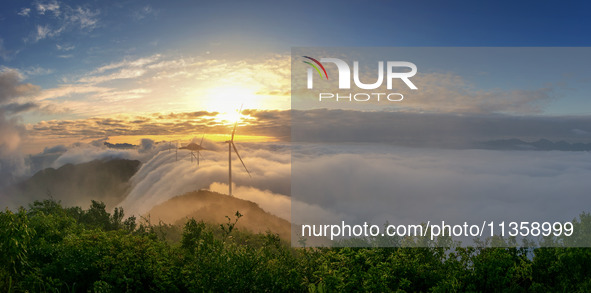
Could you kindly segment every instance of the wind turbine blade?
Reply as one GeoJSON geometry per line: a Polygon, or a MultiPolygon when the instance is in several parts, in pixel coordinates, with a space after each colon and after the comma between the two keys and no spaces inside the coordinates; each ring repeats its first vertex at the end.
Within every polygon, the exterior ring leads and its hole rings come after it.
{"type": "Polygon", "coordinates": [[[231,137],[231,140],[229,141],[233,141],[236,129],[238,122],[239,121],[236,121],[234,126],[233,129],[231,137]]]}
{"type": "Polygon", "coordinates": [[[205,135],[204,133],[200,142],[200,146],[202,146],[203,140],[205,135]]]}
{"type": "Polygon", "coordinates": [[[247,172],[250,178],[251,177],[252,177],[249,170],[247,168],[241,157],[238,152],[236,147],[232,141],[231,143],[234,150],[241,162],[243,166],[247,172]]]}
{"type": "Polygon", "coordinates": [[[234,136],[238,122],[240,119],[240,115],[242,110],[243,104],[242,104],[239,111],[238,112],[238,117],[235,123],[232,133],[231,140],[229,141],[233,141],[234,137],[234,136]]]}

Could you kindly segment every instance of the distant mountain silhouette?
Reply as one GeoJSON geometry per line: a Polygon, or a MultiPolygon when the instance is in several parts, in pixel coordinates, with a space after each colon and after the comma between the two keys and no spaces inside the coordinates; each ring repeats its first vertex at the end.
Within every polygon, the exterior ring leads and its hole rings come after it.
{"type": "Polygon", "coordinates": [[[67,164],[57,169],[49,168],[39,171],[31,177],[5,190],[5,194],[13,204],[25,206],[37,199],[45,199],[49,197],[61,201],[64,206],[87,206],[91,200],[103,201],[109,208],[113,208],[124,199],[129,188],[129,179],[137,172],[141,161],[121,159],[97,160],[76,165],[67,164]]]}
{"type": "Polygon", "coordinates": [[[238,211],[244,216],[238,220],[236,227],[242,229],[246,229],[255,233],[264,233],[267,231],[278,234],[281,238],[289,241],[291,236],[291,227],[289,222],[265,211],[253,202],[222,194],[205,190],[191,192],[172,198],[165,202],[154,207],[147,213],[152,223],[156,223],[161,220],[165,223],[172,224],[184,224],[188,218],[192,218],[206,222],[216,224],[220,224],[227,223],[226,215],[234,220],[236,211],[238,211]]]}
{"type": "Polygon", "coordinates": [[[114,144],[106,142],[102,143],[107,147],[113,149],[133,149],[138,147],[139,146],[135,145],[127,143],[120,143],[114,144]]]}
{"type": "Polygon", "coordinates": [[[502,140],[495,140],[483,142],[476,145],[477,148],[500,150],[532,150],[549,151],[553,150],[566,151],[591,151],[591,143],[570,143],[563,141],[553,142],[546,139],[542,139],[532,142],[526,142],[519,139],[506,139],[502,140]]]}

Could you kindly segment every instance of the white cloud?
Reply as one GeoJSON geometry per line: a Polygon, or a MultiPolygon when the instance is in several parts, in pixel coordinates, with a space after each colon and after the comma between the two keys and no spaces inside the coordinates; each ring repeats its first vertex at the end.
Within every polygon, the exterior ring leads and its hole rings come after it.
{"type": "MultiPolygon", "coordinates": [[[[62,86],[47,89],[40,93],[38,100],[45,101],[43,107],[52,102],[59,108],[67,108],[75,114],[108,115],[118,113],[118,111],[159,112],[163,109],[175,112],[185,112],[187,107],[214,111],[199,101],[195,101],[196,96],[207,95],[209,88],[215,85],[222,87],[231,84],[239,84],[251,91],[249,99],[266,99],[273,103],[279,103],[276,95],[271,97],[264,96],[282,87],[289,87],[289,72],[285,73],[279,67],[289,62],[289,58],[270,57],[271,61],[252,60],[234,61],[205,59],[199,56],[169,56],[161,54],[148,55],[150,56],[129,57],[99,66],[85,74],[75,75],[62,78],[62,86]],[[128,101],[134,99],[141,101],[134,104],[127,103],[111,104],[109,100],[128,101]],[[175,96],[174,102],[161,98],[175,96]],[[267,91],[267,86],[273,87],[267,91]]],[[[69,44],[57,44],[56,49],[69,53],[69,44]]],[[[59,58],[71,58],[73,54],[61,54],[59,58]]],[[[259,105],[276,105],[260,101],[259,105]]],[[[289,103],[289,99],[283,98],[283,104],[289,103]]]]}
{"type": "Polygon", "coordinates": [[[56,44],[56,48],[61,51],[70,51],[76,48],[75,47],[74,45],[64,45],[56,44]]]}
{"type": "MultiPolygon", "coordinates": [[[[315,224],[339,223],[343,220],[352,225],[367,222],[381,226],[387,222],[391,224],[417,224],[444,220],[451,224],[476,223],[481,225],[483,221],[542,221],[571,220],[583,211],[588,211],[591,204],[588,192],[591,188],[591,182],[585,179],[591,177],[591,154],[587,152],[560,152],[463,150],[414,149],[375,144],[346,145],[342,144],[314,145],[308,146],[300,145],[295,148],[291,177],[292,199],[316,205],[342,217],[333,218],[330,222],[316,222],[315,224]]],[[[292,212],[292,220],[297,223],[309,222],[310,211],[302,209],[292,212]]]]}
{"type": "Polygon", "coordinates": [[[94,70],[85,76],[78,79],[77,82],[86,83],[97,84],[119,79],[131,79],[140,77],[146,73],[147,66],[157,61],[162,57],[159,53],[148,57],[131,60],[126,60],[105,65],[94,70]],[[104,74],[105,72],[109,72],[118,69],[118,71],[104,74]]]}
{"type": "Polygon", "coordinates": [[[107,75],[92,76],[80,78],[77,82],[96,84],[114,80],[121,79],[130,79],[139,77],[143,75],[146,71],[142,69],[136,68],[124,68],[117,72],[107,75]]]}
{"type": "Polygon", "coordinates": [[[33,38],[35,42],[46,38],[50,38],[58,35],[62,32],[64,28],[62,27],[59,28],[54,30],[49,27],[49,25],[37,25],[36,27],[36,31],[33,38]]]}
{"type": "Polygon", "coordinates": [[[53,71],[54,70],[45,68],[38,66],[34,66],[28,68],[23,71],[26,75],[45,75],[53,73],[53,71]]]}
{"type": "Polygon", "coordinates": [[[31,9],[29,8],[22,8],[17,14],[24,17],[28,17],[30,15],[31,9]]]}
{"type": "MultiPolygon", "coordinates": [[[[66,148],[60,147],[61,155],[43,163],[45,167],[59,168],[65,164],[78,164],[98,159],[132,159],[144,162],[131,181],[133,187],[126,199],[118,205],[123,207],[128,215],[142,215],[156,205],[176,196],[199,189],[208,189],[222,193],[227,193],[227,149],[221,146],[221,151],[213,150],[220,144],[206,139],[204,143],[208,150],[203,152],[204,159],[199,166],[189,160],[188,151],[179,150],[177,162],[175,151],[168,151],[168,143],[157,144],[148,151],[139,152],[135,149],[108,149],[102,143],[105,138],[91,143],[76,143],[66,148]]],[[[233,169],[234,181],[234,196],[258,203],[261,208],[282,218],[289,220],[292,200],[282,192],[289,189],[290,159],[289,148],[283,145],[267,144],[238,144],[241,154],[251,170],[254,178],[250,178],[243,169],[233,169]],[[268,153],[273,153],[268,157],[261,157],[268,153]]],[[[335,215],[325,213],[317,206],[296,202],[295,205],[304,206],[317,211],[317,216],[326,219],[335,215]]],[[[240,164],[235,157],[234,164],[240,164]]],[[[65,121],[70,124],[75,121],[65,121]]]]}
{"type": "Polygon", "coordinates": [[[36,107],[37,105],[27,101],[26,97],[35,93],[39,90],[39,87],[29,83],[22,83],[23,76],[18,70],[0,66],[0,187],[14,183],[18,176],[23,175],[26,170],[24,162],[24,158],[21,152],[21,141],[25,135],[25,129],[21,122],[20,117],[13,116],[20,112],[36,107]]]}
{"type": "Polygon", "coordinates": [[[46,38],[51,32],[51,31],[47,25],[43,26],[39,25],[37,25],[36,31],[36,35],[35,40],[37,41],[46,38]]]}
{"type": "Polygon", "coordinates": [[[126,68],[133,67],[142,67],[146,65],[151,64],[157,61],[161,58],[161,54],[156,54],[151,56],[137,59],[133,60],[125,60],[118,62],[108,64],[100,67],[91,72],[90,75],[100,73],[107,71],[124,67],[126,68]]]}
{"type": "MultiPolygon", "coordinates": [[[[226,193],[228,189],[223,188],[228,179],[226,147],[219,151],[203,151],[204,160],[197,167],[196,162],[190,162],[189,151],[179,151],[178,156],[179,160],[175,161],[176,152],[165,150],[167,146],[163,145],[163,149],[152,158],[145,162],[132,179],[133,186],[128,196],[120,205],[131,214],[142,214],[148,211],[154,206],[176,196],[190,191],[212,187],[217,191],[226,193]]],[[[236,186],[235,191],[236,196],[247,198],[260,204],[265,209],[274,213],[282,213],[281,217],[285,217],[285,211],[289,208],[284,191],[289,191],[289,177],[290,173],[289,160],[289,148],[276,148],[278,145],[252,144],[238,144],[237,146],[244,161],[251,172],[252,178],[241,168],[233,168],[233,182],[236,186]],[[259,157],[256,153],[256,149],[274,150],[275,156],[271,157],[259,157]],[[244,191],[245,195],[238,195],[239,191],[244,191]]],[[[238,167],[239,162],[236,157],[233,163],[238,167]]]]}
{"type": "Polygon", "coordinates": [[[53,2],[40,3],[42,2],[37,3],[36,8],[39,14],[43,15],[47,12],[52,12],[55,16],[59,16],[61,12],[60,11],[60,4],[56,1],[51,1],[53,2]]]}
{"type": "Polygon", "coordinates": [[[93,99],[97,99],[104,102],[120,102],[122,101],[138,99],[143,97],[152,91],[148,89],[137,88],[137,89],[128,90],[124,91],[112,91],[99,93],[93,96],[93,99]]]}
{"type": "Polygon", "coordinates": [[[51,25],[47,23],[43,24],[38,24],[35,31],[31,33],[31,36],[25,40],[32,40],[34,43],[43,39],[55,37],[65,32],[76,29],[88,31],[94,30],[97,26],[99,21],[98,16],[100,11],[79,7],[73,8],[65,4],[56,1],[43,3],[39,2],[36,5],[37,12],[41,15],[51,17],[49,18],[41,18],[44,20],[51,21],[51,25]]]}
{"type": "Polygon", "coordinates": [[[65,84],[55,88],[43,90],[36,98],[39,102],[40,101],[55,99],[70,96],[76,94],[85,94],[90,93],[105,92],[111,90],[111,89],[103,87],[99,87],[88,85],[65,84]]]}
{"type": "Polygon", "coordinates": [[[77,24],[80,29],[86,29],[91,30],[95,28],[97,24],[98,20],[97,16],[99,15],[99,11],[91,11],[90,9],[86,9],[78,7],[69,14],[68,13],[67,20],[72,24],[77,24]]]}
{"type": "MultiPolygon", "coordinates": [[[[392,224],[417,224],[428,220],[451,223],[493,221],[541,221],[570,220],[591,204],[586,191],[591,187],[586,179],[591,175],[590,154],[586,152],[532,152],[472,150],[446,150],[401,148],[384,145],[317,145],[307,150],[305,156],[298,156],[304,151],[300,148],[292,162],[290,148],[281,144],[252,144],[238,144],[239,151],[253,175],[250,179],[237,160],[233,159],[234,193],[236,197],[256,202],[266,211],[297,223],[339,223],[344,220],[350,225],[366,222],[381,225],[387,221],[392,224]]],[[[199,189],[207,189],[222,193],[227,193],[227,150],[202,152],[205,159],[198,166],[189,160],[188,151],[180,151],[176,160],[174,151],[167,150],[168,144],[159,144],[150,152],[140,154],[135,150],[109,150],[101,146],[83,145],[69,150],[52,165],[56,168],[66,163],[80,163],[99,158],[119,158],[138,159],[145,162],[131,180],[133,186],[127,198],[121,204],[128,214],[142,215],[154,206],[175,196],[199,189]]]]}

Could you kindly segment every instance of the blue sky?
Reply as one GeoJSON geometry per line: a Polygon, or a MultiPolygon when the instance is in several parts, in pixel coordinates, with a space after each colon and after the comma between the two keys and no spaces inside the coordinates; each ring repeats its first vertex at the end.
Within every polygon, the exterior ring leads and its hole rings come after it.
{"type": "MultiPolygon", "coordinates": [[[[245,108],[268,109],[289,109],[289,56],[291,47],[300,47],[485,46],[591,46],[591,21],[589,17],[590,5],[583,2],[545,1],[371,1],[74,1],[48,0],[21,1],[4,0],[0,14],[0,69],[17,93],[1,101],[8,110],[7,118],[18,117],[20,126],[26,129],[31,140],[56,134],[66,124],[79,123],[80,127],[89,127],[89,119],[97,117],[129,121],[161,114],[204,110],[225,113],[217,117],[226,123],[237,106],[245,103],[245,108]]],[[[554,113],[587,114],[586,110],[571,112],[572,104],[553,103],[554,113]]],[[[69,131],[57,136],[67,136],[69,131]]]]}
{"type": "Polygon", "coordinates": [[[106,1],[10,1],[4,1],[0,17],[0,36],[3,41],[4,65],[19,68],[41,64],[73,70],[86,66],[99,65],[127,54],[141,55],[166,50],[178,50],[185,53],[211,49],[211,44],[222,44],[221,51],[245,54],[259,54],[266,51],[280,52],[287,51],[293,46],[590,46],[591,40],[588,35],[591,25],[589,18],[590,5],[582,1],[573,2],[549,1],[490,1],[485,3],[472,1],[345,1],[332,2],[312,1],[106,1]],[[37,26],[50,28],[48,37],[35,41],[37,26]],[[91,20],[85,24],[71,18],[78,13],[91,20]],[[50,10],[38,10],[43,5],[50,8],[52,4],[59,6],[58,15],[50,10]],[[56,45],[75,48],[67,52],[57,49],[56,45]],[[77,57],[67,60],[58,57],[69,54],[77,57]],[[54,33],[65,23],[70,23],[59,33],[54,33]],[[23,16],[26,9],[30,9],[27,16],[23,16]]]}

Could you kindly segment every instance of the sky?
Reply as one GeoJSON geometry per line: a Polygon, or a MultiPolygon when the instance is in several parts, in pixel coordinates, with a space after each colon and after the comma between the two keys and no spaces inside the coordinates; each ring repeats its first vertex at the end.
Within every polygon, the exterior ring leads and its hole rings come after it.
{"type": "MultiPolygon", "coordinates": [[[[2,101],[7,119],[18,118],[18,127],[24,128],[22,150],[27,153],[39,152],[45,146],[109,137],[111,142],[137,143],[142,135],[156,135],[164,139],[188,139],[189,129],[204,133],[203,122],[185,118],[171,119],[164,115],[199,112],[198,116],[209,120],[212,126],[231,126],[237,108],[264,110],[285,110],[290,108],[289,85],[290,51],[292,47],[312,46],[316,47],[465,46],[586,46],[591,42],[586,33],[591,25],[585,14],[585,3],[499,1],[475,4],[468,1],[427,1],[417,2],[395,1],[284,2],[270,1],[175,1],[166,3],[159,1],[11,1],[4,2],[0,17],[0,64],[6,90],[2,101]],[[146,126],[136,127],[141,120],[176,128],[170,132],[146,126]],[[114,126],[119,131],[103,130],[104,126],[114,126]],[[182,124],[190,127],[181,131],[182,124]]],[[[272,138],[261,136],[260,141],[272,138]]]]}
{"type": "MultiPolygon", "coordinates": [[[[578,143],[591,143],[589,84],[588,50],[584,48],[567,49],[565,59],[544,60],[529,49],[516,56],[537,62],[531,69],[511,71],[502,57],[505,51],[483,47],[591,47],[590,4],[583,1],[312,1],[29,1],[5,0],[0,11],[0,178],[0,187],[43,168],[115,156],[142,160],[144,166],[133,180],[134,188],[125,206],[132,208],[130,201],[144,201],[154,204],[197,187],[224,190],[223,153],[212,153],[204,167],[184,174],[190,163],[175,165],[161,143],[147,154],[105,149],[103,142],[139,144],[144,139],[185,144],[204,135],[212,150],[229,137],[234,121],[240,118],[236,141],[247,164],[253,168],[254,181],[248,181],[242,169],[237,169],[238,189],[277,214],[286,213],[284,204],[289,193],[289,155],[285,148],[291,137],[290,118],[301,119],[295,134],[305,134],[310,140],[391,143],[404,147],[427,146],[425,152],[404,151],[406,157],[379,150],[368,153],[346,148],[340,153],[328,147],[316,149],[319,160],[302,160],[296,175],[336,184],[344,174],[321,175],[336,171],[348,173],[352,162],[369,170],[366,174],[383,171],[379,162],[400,163],[395,171],[401,174],[422,170],[415,178],[433,178],[468,184],[446,185],[444,193],[462,198],[474,193],[464,175],[483,185],[482,196],[493,196],[496,184],[505,183],[528,200],[538,191],[550,198],[544,178],[553,178],[571,192],[575,207],[585,187],[577,179],[589,175],[589,166],[583,163],[569,167],[570,162],[586,162],[586,153],[548,154],[537,161],[535,152],[522,158],[512,153],[498,153],[481,150],[471,154],[479,160],[465,162],[457,151],[477,141],[514,138],[532,141],[543,138],[578,143]],[[401,108],[385,109],[384,113],[369,114],[353,107],[336,107],[305,112],[291,112],[291,66],[297,61],[291,56],[293,47],[354,48],[381,48],[402,47],[400,54],[410,51],[430,69],[415,78],[425,89],[401,108]],[[158,174],[174,171],[178,184],[170,187],[171,180],[157,179],[158,174]],[[474,57],[460,66],[450,68],[449,61],[461,57],[474,57]],[[517,157],[538,162],[517,169],[517,157]],[[433,163],[432,168],[412,165],[423,160],[433,163]],[[193,176],[211,178],[195,184],[193,176]],[[542,187],[525,192],[527,184],[542,187]],[[570,177],[559,171],[574,168],[570,177]]],[[[360,189],[378,181],[382,198],[395,187],[405,191],[408,197],[424,191],[425,196],[439,188],[433,185],[417,190],[412,177],[394,180],[382,174],[358,183],[360,189]]],[[[353,215],[353,200],[348,205],[332,206],[318,199],[302,197],[296,203],[321,215],[353,215]]],[[[148,210],[149,206],[135,207],[138,213],[148,210]]],[[[344,196],[357,196],[350,188],[344,196]]]]}

